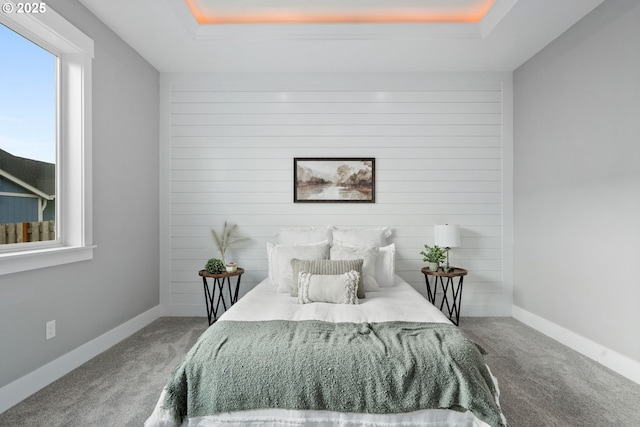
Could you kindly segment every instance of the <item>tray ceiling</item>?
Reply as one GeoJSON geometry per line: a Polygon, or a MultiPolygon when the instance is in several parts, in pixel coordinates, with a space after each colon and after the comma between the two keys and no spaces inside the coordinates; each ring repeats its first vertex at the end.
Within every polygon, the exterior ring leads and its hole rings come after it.
{"type": "Polygon", "coordinates": [[[361,72],[512,71],[600,4],[602,0],[283,0],[79,0],[158,70],[162,72],[361,72]]]}

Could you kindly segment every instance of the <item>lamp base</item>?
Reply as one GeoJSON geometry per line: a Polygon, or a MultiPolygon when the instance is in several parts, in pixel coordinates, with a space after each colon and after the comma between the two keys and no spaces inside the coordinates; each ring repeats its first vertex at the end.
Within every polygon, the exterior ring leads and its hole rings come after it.
{"type": "Polygon", "coordinates": [[[442,267],[443,271],[447,273],[453,270],[454,268],[449,266],[449,252],[450,248],[448,247],[445,248],[446,252],[446,265],[442,267]]]}

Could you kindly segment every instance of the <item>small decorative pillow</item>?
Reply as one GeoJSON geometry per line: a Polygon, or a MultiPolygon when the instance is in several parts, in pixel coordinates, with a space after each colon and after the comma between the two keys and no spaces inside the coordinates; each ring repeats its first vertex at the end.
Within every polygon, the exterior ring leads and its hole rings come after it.
{"type": "Polygon", "coordinates": [[[379,250],[377,247],[363,247],[349,246],[333,245],[330,250],[330,260],[362,259],[363,263],[362,270],[364,286],[366,291],[375,291],[379,289],[379,286],[375,278],[375,266],[377,257],[379,250]]]}
{"type": "Polygon", "coordinates": [[[358,283],[357,294],[357,298],[365,298],[365,289],[362,277],[362,273],[363,259],[357,259],[333,260],[326,259],[306,260],[292,259],[291,263],[294,280],[294,284],[291,296],[298,296],[299,283],[294,279],[299,277],[299,272],[305,272],[313,274],[330,275],[334,275],[343,274],[352,270],[358,272],[360,276],[358,283]]]}
{"type": "Polygon", "coordinates": [[[299,284],[298,303],[305,304],[315,302],[325,302],[339,304],[358,304],[357,293],[357,286],[360,276],[358,272],[353,270],[346,273],[338,275],[316,275],[305,272],[300,272],[298,280],[299,284]]]}

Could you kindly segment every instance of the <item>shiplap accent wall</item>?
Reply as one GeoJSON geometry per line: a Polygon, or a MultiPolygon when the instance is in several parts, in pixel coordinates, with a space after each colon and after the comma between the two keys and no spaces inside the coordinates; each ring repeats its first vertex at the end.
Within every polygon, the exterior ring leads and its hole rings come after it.
{"type": "Polygon", "coordinates": [[[273,241],[278,229],[310,225],[391,227],[397,248],[397,273],[426,295],[420,251],[425,243],[433,244],[433,224],[460,224],[463,244],[452,252],[452,263],[468,269],[463,297],[463,315],[509,315],[511,310],[510,243],[503,236],[510,237],[510,219],[503,216],[510,203],[511,91],[510,75],[469,75],[389,74],[369,76],[336,74],[291,75],[165,74],[162,81],[161,226],[162,301],[172,315],[205,315],[202,284],[197,272],[209,257],[219,257],[211,236],[211,227],[220,229],[225,220],[238,224],[238,234],[252,238],[233,250],[230,256],[247,270],[242,279],[241,296],[267,276],[266,241],[273,241]],[[376,161],[376,204],[293,204],[293,157],[374,157],[376,161]]]}

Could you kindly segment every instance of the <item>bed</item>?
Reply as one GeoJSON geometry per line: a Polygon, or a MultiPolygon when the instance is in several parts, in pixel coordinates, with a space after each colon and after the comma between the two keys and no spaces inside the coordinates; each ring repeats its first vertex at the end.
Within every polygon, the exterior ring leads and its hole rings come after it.
{"type": "Polygon", "coordinates": [[[481,348],[477,346],[409,284],[393,272],[395,248],[382,239],[378,242],[356,240],[352,247],[359,259],[350,259],[354,253],[331,252],[339,240],[330,242],[268,245],[269,276],[224,313],[200,338],[173,373],[145,427],[268,426],[434,426],[507,426],[500,408],[497,382],[484,362],[481,348]],[[339,265],[343,270],[329,274],[311,274],[309,264],[322,263],[321,270],[339,265]],[[365,268],[361,268],[367,256],[361,250],[377,247],[365,268]],[[317,257],[344,258],[343,262],[313,260],[317,257]],[[345,288],[335,292],[326,291],[338,283],[345,288]],[[315,253],[319,245],[323,245],[323,253],[315,253]],[[352,261],[360,264],[354,271],[352,261]]]}

